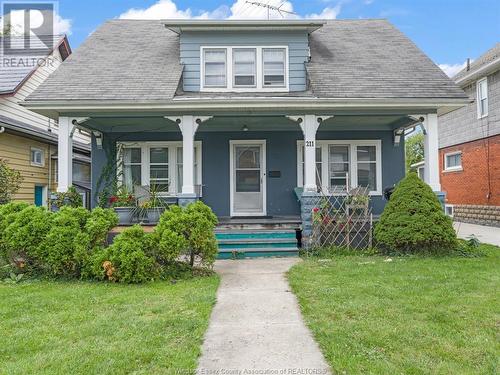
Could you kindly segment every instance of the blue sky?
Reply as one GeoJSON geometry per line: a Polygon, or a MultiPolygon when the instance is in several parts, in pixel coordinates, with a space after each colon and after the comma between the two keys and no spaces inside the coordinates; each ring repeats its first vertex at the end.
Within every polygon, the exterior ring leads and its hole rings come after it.
{"type": "MultiPolygon", "coordinates": [[[[500,0],[416,0],[410,1],[378,0],[289,0],[284,2],[283,9],[292,10],[302,17],[338,18],[342,19],[373,18],[387,18],[408,36],[438,64],[456,65],[455,70],[469,57],[476,58],[500,40],[500,0]]],[[[243,0],[88,0],[81,1],[71,0],[59,0],[59,11],[63,29],[68,29],[70,42],[74,50],[94,30],[107,19],[119,17],[140,18],[181,18],[194,17],[215,18],[257,18],[265,16],[265,11],[261,9],[254,9],[243,0]]],[[[265,3],[282,4],[281,0],[258,0],[265,3]]]]}

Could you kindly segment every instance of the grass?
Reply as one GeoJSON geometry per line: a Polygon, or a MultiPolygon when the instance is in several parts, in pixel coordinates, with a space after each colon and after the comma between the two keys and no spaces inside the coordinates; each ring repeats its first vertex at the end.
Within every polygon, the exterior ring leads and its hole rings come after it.
{"type": "Polygon", "coordinates": [[[141,285],[123,285],[107,283],[34,281],[15,284],[0,283],[0,330],[1,334],[0,357],[0,374],[116,374],[170,374],[177,370],[181,373],[192,373],[196,367],[203,335],[208,325],[209,316],[215,301],[215,294],[218,284],[217,275],[180,281],[175,284],[160,282],[141,285]]]}
{"type": "Polygon", "coordinates": [[[334,256],[330,258],[309,258],[292,268],[288,275],[292,289],[297,295],[306,322],[312,331],[334,373],[365,374],[491,374],[499,373],[500,344],[500,248],[481,244],[481,248],[488,256],[476,258],[444,257],[395,257],[390,261],[381,256],[334,256]]]}

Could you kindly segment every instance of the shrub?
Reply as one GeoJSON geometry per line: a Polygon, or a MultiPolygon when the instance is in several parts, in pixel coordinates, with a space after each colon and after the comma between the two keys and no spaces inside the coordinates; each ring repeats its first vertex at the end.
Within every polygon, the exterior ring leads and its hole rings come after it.
{"type": "Polygon", "coordinates": [[[16,214],[20,212],[24,209],[30,205],[24,202],[11,202],[11,203],[0,205],[0,257],[5,259],[5,246],[3,240],[5,233],[5,229],[16,219],[16,214]]]}
{"type": "Polygon", "coordinates": [[[41,244],[38,252],[41,259],[42,267],[53,275],[77,276],[79,273],[79,268],[75,259],[75,251],[79,237],[90,213],[82,207],[74,208],[65,206],[59,211],[53,214],[51,227],[41,244]]]}
{"type": "Polygon", "coordinates": [[[0,204],[4,204],[10,202],[11,198],[19,189],[22,181],[22,177],[20,172],[9,167],[4,160],[0,159],[0,204]]]}
{"type": "Polygon", "coordinates": [[[108,279],[112,281],[116,281],[128,283],[139,283],[155,279],[159,273],[154,258],[150,256],[153,244],[151,236],[145,233],[141,227],[137,225],[125,230],[116,237],[112,245],[106,249],[97,252],[92,256],[91,265],[94,276],[99,279],[108,279]]]}
{"type": "Polygon", "coordinates": [[[16,214],[14,219],[6,228],[4,234],[4,244],[7,258],[9,262],[18,264],[24,268],[25,266],[29,268],[34,267],[41,268],[42,264],[39,251],[40,245],[51,228],[51,214],[43,207],[28,206],[16,214]]]}
{"type": "Polygon", "coordinates": [[[201,263],[208,266],[212,265],[217,254],[217,244],[214,232],[214,229],[217,223],[217,219],[210,208],[200,201],[189,205],[184,209],[178,206],[171,206],[161,217],[157,227],[155,233],[160,242],[158,248],[170,253],[172,258],[176,252],[188,255],[190,264],[192,267],[197,256],[201,263]]]}
{"type": "Polygon", "coordinates": [[[456,234],[453,228],[451,219],[445,215],[437,197],[430,187],[426,184],[414,173],[409,173],[404,179],[400,181],[385,208],[378,223],[375,228],[375,238],[384,251],[395,251],[405,253],[447,253],[456,249],[458,244],[456,234]]]}
{"type": "Polygon", "coordinates": [[[50,202],[58,208],[65,206],[69,206],[74,208],[83,207],[83,201],[81,195],[77,191],[75,187],[71,186],[66,192],[60,192],[56,193],[55,198],[50,202]]]}

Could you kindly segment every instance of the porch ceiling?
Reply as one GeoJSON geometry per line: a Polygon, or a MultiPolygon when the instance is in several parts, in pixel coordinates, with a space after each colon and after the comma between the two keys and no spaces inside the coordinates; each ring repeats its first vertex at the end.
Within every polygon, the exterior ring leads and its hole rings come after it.
{"type": "MultiPolygon", "coordinates": [[[[242,131],[246,129],[250,131],[300,131],[298,125],[284,116],[256,116],[216,116],[204,123],[198,128],[198,132],[225,131],[242,131]]],[[[83,126],[106,133],[113,132],[179,132],[179,126],[161,116],[145,116],[143,117],[91,117],[83,126]]],[[[323,131],[346,130],[389,130],[401,126],[410,121],[408,117],[398,114],[393,115],[337,115],[323,122],[318,130],[323,131]]]]}

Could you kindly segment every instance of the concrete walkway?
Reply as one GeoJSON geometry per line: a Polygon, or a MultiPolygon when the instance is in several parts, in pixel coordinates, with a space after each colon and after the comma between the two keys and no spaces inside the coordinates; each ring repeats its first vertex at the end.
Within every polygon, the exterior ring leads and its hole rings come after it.
{"type": "Polygon", "coordinates": [[[204,341],[198,367],[198,374],[222,374],[226,373],[241,374],[246,370],[268,370],[268,374],[280,373],[284,374],[297,373],[291,371],[317,371],[306,373],[323,374],[331,372],[317,345],[302,319],[296,298],[290,290],[284,274],[291,266],[300,261],[298,258],[260,258],[240,260],[222,260],[216,262],[215,269],[223,277],[217,295],[217,303],[213,310],[209,326],[204,341]]]}
{"type": "Polygon", "coordinates": [[[457,232],[458,237],[466,239],[472,234],[476,236],[479,240],[481,242],[487,243],[495,245],[500,246],[500,228],[496,227],[478,225],[458,222],[454,222],[454,227],[457,232]]]}

